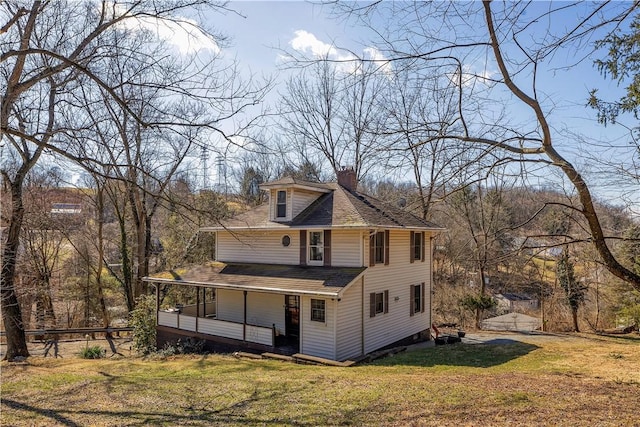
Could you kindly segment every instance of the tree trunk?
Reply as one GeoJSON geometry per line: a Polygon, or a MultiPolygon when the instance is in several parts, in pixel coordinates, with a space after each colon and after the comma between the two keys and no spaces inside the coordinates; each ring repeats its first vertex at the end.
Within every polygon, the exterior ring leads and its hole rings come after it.
{"type": "Polygon", "coordinates": [[[133,280],[127,240],[126,226],[124,217],[120,216],[118,218],[120,230],[120,248],[122,264],[122,270],[123,278],[122,282],[128,311],[132,311],[135,307],[135,299],[133,285],[133,280]]]}
{"type": "Polygon", "coordinates": [[[572,313],[573,327],[575,332],[580,332],[578,324],[578,309],[577,307],[573,308],[572,306],[572,313]]]}
{"type": "MultiPolygon", "coordinates": [[[[480,281],[480,289],[479,296],[481,297],[485,295],[486,291],[486,282],[485,277],[486,273],[484,268],[482,266],[479,271],[480,281]]],[[[476,309],[476,317],[475,321],[476,323],[476,327],[479,331],[481,329],[481,325],[483,309],[479,305],[476,309]]]]}
{"type": "Polygon", "coordinates": [[[102,274],[104,259],[104,196],[102,187],[98,186],[96,197],[97,211],[97,248],[98,250],[97,263],[95,271],[95,276],[98,294],[99,303],[102,316],[102,324],[104,328],[108,327],[110,323],[109,314],[106,305],[102,281],[102,274]]]}
{"type": "Polygon", "coordinates": [[[22,181],[18,179],[11,184],[12,209],[10,222],[2,254],[2,269],[0,275],[0,285],[2,317],[6,333],[7,350],[5,356],[6,360],[12,361],[17,358],[29,356],[21,311],[15,290],[15,271],[20,238],[20,231],[24,215],[24,208],[22,200],[22,181]]]}
{"type": "Polygon", "coordinates": [[[636,290],[640,290],[640,275],[620,264],[611,251],[607,244],[607,240],[594,205],[590,190],[586,182],[576,168],[559,153],[555,149],[552,143],[551,127],[543,110],[537,99],[529,96],[521,90],[519,86],[512,80],[502,55],[500,43],[494,27],[490,1],[485,0],[483,4],[485,11],[485,17],[493,51],[500,72],[504,79],[504,83],[513,94],[533,110],[543,136],[541,150],[564,174],[570,181],[578,194],[582,207],[580,211],[587,222],[593,243],[604,265],[610,273],[624,281],[630,283],[636,290]]]}

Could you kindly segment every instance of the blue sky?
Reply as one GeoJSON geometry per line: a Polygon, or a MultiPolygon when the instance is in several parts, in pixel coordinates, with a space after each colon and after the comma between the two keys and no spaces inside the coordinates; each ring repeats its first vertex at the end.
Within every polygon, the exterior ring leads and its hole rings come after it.
{"type": "MultiPolygon", "coordinates": [[[[368,51],[373,34],[365,29],[328,15],[329,9],[314,3],[298,1],[237,1],[229,3],[229,8],[237,11],[224,14],[213,13],[207,16],[205,25],[231,37],[231,45],[223,50],[224,56],[237,58],[244,71],[259,75],[274,75],[281,83],[289,71],[283,71],[280,58],[283,50],[296,50],[311,53],[313,49],[326,49],[330,46],[346,47],[361,55],[376,55],[374,51],[368,51]]],[[[548,109],[552,110],[551,123],[556,129],[583,135],[590,141],[610,141],[625,145],[626,131],[616,127],[605,127],[597,123],[595,112],[585,107],[590,88],[599,88],[600,92],[613,98],[621,92],[615,83],[604,79],[589,59],[575,64],[579,51],[566,50],[543,65],[547,67],[539,70],[538,86],[544,93],[548,109]],[[571,65],[569,69],[562,68],[571,65]]],[[[584,160],[584,146],[577,142],[577,138],[565,138],[556,139],[555,145],[576,164],[583,162],[584,171],[590,168],[589,160],[584,160]]],[[[482,58],[475,58],[475,63],[465,64],[478,73],[498,73],[494,66],[484,64],[482,58]]],[[[563,13],[563,25],[569,27],[578,20],[575,9],[563,13]]],[[[525,122],[528,109],[516,103],[509,112],[522,115],[525,122]]],[[[607,150],[602,153],[603,157],[629,156],[627,150],[615,151],[607,150]]],[[[549,8],[549,2],[534,2],[532,14],[549,8]]],[[[276,102],[279,86],[267,101],[276,102]]],[[[528,82],[522,86],[526,89],[531,89],[528,82]]],[[[630,197],[640,197],[636,191],[630,197]]],[[[612,190],[602,189],[603,194],[612,190]]]]}

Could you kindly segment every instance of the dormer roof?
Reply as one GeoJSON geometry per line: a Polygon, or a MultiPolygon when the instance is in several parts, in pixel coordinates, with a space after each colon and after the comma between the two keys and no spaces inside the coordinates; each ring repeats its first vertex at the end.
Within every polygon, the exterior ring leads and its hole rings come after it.
{"type": "Polygon", "coordinates": [[[264,190],[293,188],[319,192],[323,193],[327,193],[331,191],[328,184],[301,180],[288,176],[281,179],[260,184],[259,187],[264,190]]]}
{"type": "Polygon", "coordinates": [[[391,204],[386,203],[374,197],[348,189],[336,183],[313,183],[298,180],[289,177],[261,185],[264,189],[283,188],[290,188],[297,185],[308,190],[310,184],[313,190],[321,193],[317,199],[290,221],[284,222],[277,222],[269,219],[269,207],[268,202],[262,205],[224,221],[219,226],[205,227],[202,231],[211,231],[225,229],[237,230],[244,229],[270,229],[279,230],[293,228],[297,229],[316,228],[330,229],[335,228],[385,228],[390,229],[395,228],[417,230],[445,230],[439,226],[391,204]]]}

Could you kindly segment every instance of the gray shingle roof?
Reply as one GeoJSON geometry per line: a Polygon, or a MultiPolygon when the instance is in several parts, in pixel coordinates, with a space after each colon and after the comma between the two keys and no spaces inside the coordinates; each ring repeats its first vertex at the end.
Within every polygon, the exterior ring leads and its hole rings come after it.
{"type": "Polygon", "coordinates": [[[399,208],[367,195],[348,190],[337,184],[333,183],[329,186],[335,191],[322,196],[303,211],[292,221],[291,225],[296,227],[311,226],[338,227],[372,227],[395,228],[419,228],[440,229],[440,227],[399,208]]]}
{"type": "Polygon", "coordinates": [[[226,263],[215,262],[207,265],[200,265],[188,267],[163,273],[154,277],[146,277],[144,281],[188,285],[199,285],[219,288],[288,294],[301,294],[325,296],[337,296],[367,268],[313,267],[309,266],[226,263]]]}
{"type": "Polygon", "coordinates": [[[331,191],[322,195],[290,222],[275,222],[269,220],[269,207],[267,203],[222,222],[222,226],[206,228],[212,230],[225,228],[236,229],[256,228],[265,229],[277,229],[315,227],[332,228],[366,228],[370,227],[389,228],[424,229],[441,230],[440,226],[424,220],[406,211],[368,195],[349,190],[335,183],[321,184],[331,191]]]}

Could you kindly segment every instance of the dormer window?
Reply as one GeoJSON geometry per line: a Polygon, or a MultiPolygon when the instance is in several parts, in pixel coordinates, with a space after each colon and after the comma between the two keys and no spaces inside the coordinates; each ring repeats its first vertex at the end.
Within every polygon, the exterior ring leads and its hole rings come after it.
{"type": "Polygon", "coordinates": [[[276,218],[286,218],[287,214],[287,194],[286,190],[277,190],[276,207],[276,218]]]}

